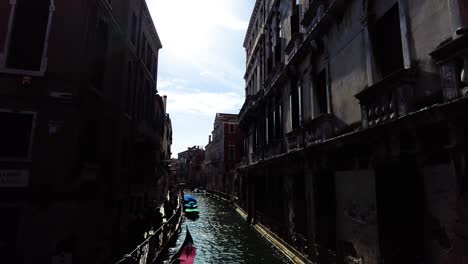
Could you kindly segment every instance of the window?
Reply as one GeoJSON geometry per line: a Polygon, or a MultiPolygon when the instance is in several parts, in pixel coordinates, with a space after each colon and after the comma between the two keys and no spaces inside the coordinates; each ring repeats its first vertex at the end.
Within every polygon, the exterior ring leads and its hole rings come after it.
{"type": "Polygon", "coordinates": [[[137,79],[137,72],[136,67],[132,67],[131,84],[131,86],[129,92],[129,101],[130,99],[129,113],[133,118],[135,114],[136,95],[137,79]]]}
{"type": "Polygon", "coordinates": [[[257,150],[258,144],[258,130],[256,126],[254,130],[253,141],[253,151],[255,152],[257,150]]]}
{"type": "Polygon", "coordinates": [[[275,112],[274,113],[275,117],[274,118],[274,123],[275,129],[274,134],[275,132],[275,137],[278,138],[282,136],[282,106],[280,103],[277,108],[275,112]]]}
{"type": "Polygon", "coordinates": [[[88,161],[93,162],[98,160],[99,158],[99,141],[100,143],[99,130],[98,121],[94,119],[90,119],[85,122],[84,129],[85,127],[84,138],[83,137],[84,144],[82,144],[82,145],[84,149],[84,153],[87,160],[88,161]]]}
{"type": "Polygon", "coordinates": [[[128,168],[129,161],[128,160],[128,143],[126,139],[122,140],[121,158],[121,167],[124,168],[128,168]]]}
{"type": "Polygon", "coordinates": [[[149,96],[149,119],[151,120],[155,120],[155,101],[153,88],[152,86],[153,82],[151,80],[148,84],[149,96]]]}
{"type": "Polygon", "coordinates": [[[282,31],[281,18],[278,16],[277,15],[276,22],[276,31],[274,35],[273,47],[274,55],[274,66],[275,66],[281,62],[282,58],[282,39],[283,35],[282,31]]]}
{"type": "Polygon", "coordinates": [[[278,31],[279,37],[280,38],[282,38],[283,37],[282,26],[281,22],[279,22],[278,27],[279,33],[278,31]]]}
{"type": "Polygon", "coordinates": [[[302,110],[302,86],[298,86],[297,91],[298,114],[298,118],[299,126],[301,126],[302,122],[302,115],[303,117],[302,110]]]}
{"type": "Polygon", "coordinates": [[[301,127],[302,119],[302,101],[301,103],[302,97],[302,89],[300,85],[296,88],[296,89],[292,91],[290,97],[291,113],[290,113],[292,129],[296,129],[300,127],[301,127]]]}
{"type": "Polygon", "coordinates": [[[137,20],[136,15],[134,14],[132,14],[131,31],[131,41],[134,46],[135,46],[136,42],[137,20]]]}
{"type": "Polygon", "coordinates": [[[314,92],[314,114],[315,116],[329,112],[328,111],[327,89],[327,78],[326,69],[324,69],[317,75],[316,80],[316,84],[314,92]]]}
{"type": "Polygon", "coordinates": [[[289,96],[289,127],[288,125],[289,130],[288,132],[292,131],[294,129],[293,120],[294,116],[293,118],[293,97],[291,93],[289,96]]]}
{"type": "Polygon", "coordinates": [[[20,159],[21,160],[30,158],[31,149],[35,115],[34,113],[20,112],[9,112],[0,110],[0,120],[2,127],[0,130],[0,160],[20,159]]]}
{"type": "Polygon", "coordinates": [[[130,111],[131,97],[130,95],[132,86],[132,79],[133,75],[132,64],[131,62],[128,62],[127,67],[127,85],[126,89],[124,93],[124,108],[126,113],[130,115],[130,111]]]}
{"type": "Polygon", "coordinates": [[[251,139],[250,137],[246,137],[245,143],[245,147],[244,151],[247,157],[250,155],[250,147],[249,149],[251,139]]]}
{"type": "Polygon", "coordinates": [[[235,125],[236,124],[229,124],[229,133],[235,133],[236,130],[235,125]]]}
{"type": "Polygon", "coordinates": [[[465,0],[458,0],[459,5],[460,17],[461,21],[461,27],[456,31],[467,29],[468,27],[468,2],[465,0]]]}
{"type": "Polygon", "coordinates": [[[291,28],[291,32],[294,36],[294,34],[299,32],[300,27],[299,26],[299,16],[300,10],[299,6],[300,4],[300,0],[295,0],[293,3],[292,9],[292,13],[290,18],[291,20],[291,25],[290,23],[291,28]]]}
{"type": "Polygon", "coordinates": [[[153,69],[152,67],[153,73],[153,78],[155,81],[155,82],[157,81],[158,65],[158,51],[156,50],[155,54],[154,52],[153,61],[153,69]]]}
{"type": "Polygon", "coordinates": [[[146,52],[146,38],[144,34],[142,32],[142,36],[140,44],[140,57],[143,61],[145,60],[146,52]]]}
{"type": "Polygon", "coordinates": [[[5,65],[7,68],[31,71],[41,71],[41,68],[46,48],[46,40],[48,33],[48,29],[50,25],[49,19],[52,13],[53,2],[50,0],[37,0],[33,1],[21,0],[17,0],[16,5],[11,5],[14,10],[14,19],[11,27],[11,31],[8,46],[8,52],[5,65]]]}
{"type": "Polygon", "coordinates": [[[108,43],[108,28],[105,22],[101,20],[98,24],[96,35],[96,40],[95,53],[96,59],[94,77],[93,79],[94,85],[97,89],[102,90],[103,88],[104,76],[106,68],[107,57],[108,43]]]}
{"type": "Polygon", "coordinates": [[[404,65],[401,34],[399,16],[399,11],[398,4],[396,4],[377,21],[372,31],[373,46],[376,63],[382,79],[391,74],[401,69],[403,69],[404,65]]]}
{"type": "Polygon", "coordinates": [[[267,119],[267,144],[274,138],[275,130],[275,111],[271,111],[268,116],[267,119]]]}
{"type": "Polygon", "coordinates": [[[228,145],[228,157],[229,161],[234,161],[236,159],[235,150],[235,145],[228,145]]]}
{"type": "Polygon", "coordinates": [[[256,69],[255,67],[252,81],[253,85],[253,93],[251,94],[255,95],[257,91],[256,73],[256,69]]]}
{"type": "Polygon", "coordinates": [[[150,45],[148,43],[146,50],[146,66],[149,72],[151,72],[151,65],[153,53],[152,52],[150,45]]]}
{"type": "Polygon", "coordinates": [[[139,77],[141,79],[139,79],[137,88],[136,105],[135,104],[136,110],[136,116],[138,120],[142,120],[143,110],[144,101],[143,100],[144,94],[143,96],[144,84],[143,76],[140,72],[139,77]]]}

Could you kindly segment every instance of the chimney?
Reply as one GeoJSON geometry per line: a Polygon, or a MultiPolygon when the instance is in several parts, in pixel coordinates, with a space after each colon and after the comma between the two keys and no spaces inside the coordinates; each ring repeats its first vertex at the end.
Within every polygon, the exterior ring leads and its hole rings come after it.
{"type": "Polygon", "coordinates": [[[211,143],[211,135],[209,135],[209,143],[211,143]]]}
{"type": "Polygon", "coordinates": [[[163,95],[163,101],[164,113],[166,113],[167,99],[167,95],[163,95]]]}

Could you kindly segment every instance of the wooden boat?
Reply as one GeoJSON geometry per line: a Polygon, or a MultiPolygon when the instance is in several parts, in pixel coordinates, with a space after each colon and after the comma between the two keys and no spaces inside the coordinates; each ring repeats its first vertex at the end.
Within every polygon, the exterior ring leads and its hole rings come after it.
{"type": "Polygon", "coordinates": [[[183,243],[178,251],[172,258],[172,259],[171,263],[186,264],[193,264],[195,259],[196,253],[196,248],[193,241],[192,237],[189,231],[188,227],[186,227],[186,236],[183,243]]]}
{"type": "Polygon", "coordinates": [[[198,217],[199,213],[199,211],[197,201],[195,197],[191,195],[188,195],[184,196],[184,211],[185,215],[189,218],[194,218],[198,217]]]}

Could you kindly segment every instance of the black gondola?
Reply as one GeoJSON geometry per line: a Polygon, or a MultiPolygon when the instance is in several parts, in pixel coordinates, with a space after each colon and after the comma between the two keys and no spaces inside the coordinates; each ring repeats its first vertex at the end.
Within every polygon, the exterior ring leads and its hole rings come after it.
{"type": "Polygon", "coordinates": [[[183,243],[177,253],[172,257],[172,261],[169,263],[176,263],[193,264],[196,254],[196,249],[191,235],[189,231],[188,227],[186,227],[186,236],[183,243]]]}

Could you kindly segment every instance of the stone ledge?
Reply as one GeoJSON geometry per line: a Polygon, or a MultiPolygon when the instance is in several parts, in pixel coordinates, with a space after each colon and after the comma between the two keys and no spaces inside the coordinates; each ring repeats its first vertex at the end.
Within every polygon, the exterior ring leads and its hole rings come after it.
{"type": "MultiPolygon", "coordinates": [[[[253,225],[255,230],[259,233],[269,242],[276,248],[286,257],[293,263],[302,264],[313,264],[313,262],[308,259],[303,255],[271,231],[267,228],[261,224],[257,223],[253,225]]],[[[236,212],[243,218],[246,220],[247,218],[247,213],[241,208],[236,204],[234,204],[236,212]]]]}

